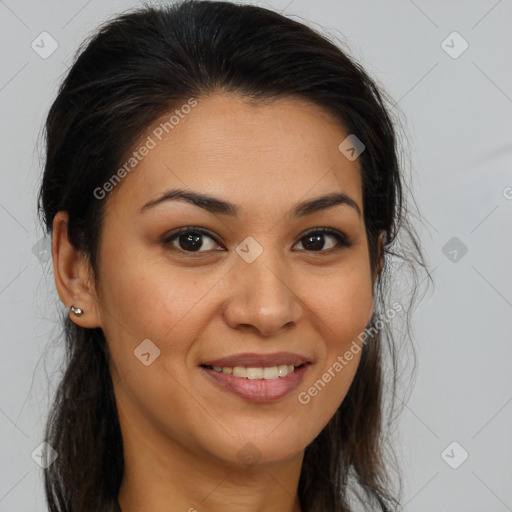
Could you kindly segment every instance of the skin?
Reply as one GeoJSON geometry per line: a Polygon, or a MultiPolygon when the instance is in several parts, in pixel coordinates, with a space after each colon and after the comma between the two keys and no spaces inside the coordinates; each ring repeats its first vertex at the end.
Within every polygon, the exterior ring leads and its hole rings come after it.
{"type": "Polygon", "coordinates": [[[337,148],[348,134],[336,119],[317,106],[294,99],[282,99],[253,106],[237,95],[218,92],[202,99],[108,196],[101,240],[98,283],[94,284],[88,261],[73,249],[67,238],[67,213],[59,212],[54,221],[53,256],[56,285],[63,304],[80,306],[86,313],[71,318],[82,327],[102,327],[111,353],[111,369],[123,438],[126,470],[119,496],[122,512],[204,511],[217,512],[300,512],[297,489],[305,447],[318,435],[344,399],[359,363],[360,352],[305,406],[298,401],[298,393],[306,391],[342,356],[365,328],[372,314],[373,284],[363,217],[351,205],[338,205],[294,220],[289,213],[298,202],[335,192],[347,194],[363,210],[359,161],[349,161],[337,148]],[[301,353],[313,361],[298,389],[275,403],[250,402],[218,387],[197,366],[206,360],[243,352],[271,353],[283,351],[301,353]],[[174,186],[206,193],[236,204],[242,212],[239,218],[213,213],[183,201],[167,201],[140,214],[140,207],[174,186]],[[179,239],[162,245],[165,236],[184,225],[206,228],[214,238],[204,236],[200,254],[180,250],[179,239]],[[306,229],[329,227],[344,233],[353,245],[329,251],[339,243],[327,233],[314,253],[304,236],[306,229]],[[250,235],[264,250],[251,264],[237,254],[235,248],[250,235]],[[160,356],[146,367],[133,352],[147,338],[160,348],[160,356]],[[249,443],[255,446],[258,455],[253,464],[244,464],[238,454],[249,443]]]}

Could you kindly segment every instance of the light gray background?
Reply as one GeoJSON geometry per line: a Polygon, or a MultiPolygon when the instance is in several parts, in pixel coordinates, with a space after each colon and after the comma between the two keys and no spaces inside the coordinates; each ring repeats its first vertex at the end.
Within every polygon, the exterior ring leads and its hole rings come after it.
{"type": "MultiPolygon", "coordinates": [[[[277,0],[263,4],[306,19],[315,27],[321,26],[350,45],[352,53],[398,102],[406,118],[415,194],[428,229],[419,227],[428,262],[433,270],[435,288],[419,306],[415,322],[419,364],[416,384],[401,417],[398,451],[405,477],[405,510],[409,512],[444,511],[512,511],[512,391],[511,360],[512,297],[511,244],[512,182],[511,168],[512,82],[510,50],[512,46],[512,6],[510,1],[335,1],[277,0]],[[452,469],[440,455],[455,440],[470,456],[458,469],[452,469]],[[440,45],[455,30],[470,44],[467,50],[455,60],[440,45]],[[448,258],[441,249],[454,236],[468,248],[463,258],[459,249],[448,258]]],[[[56,1],[0,0],[2,62],[0,86],[2,148],[0,202],[2,257],[0,280],[0,303],[2,339],[0,417],[0,512],[45,511],[41,470],[31,458],[32,451],[43,441],[42,424],[48,405],[48,394],[59,368],[59,340],[48,345],[60,331],[56,316],[62,306],[58,304],[48,259],[33,247],[43,236],[36,219],[35,206],[43,155],[36,145],[42,123],[74,51],[88,33],[113,14],[137,5],[137,1],[56,1]],[[54,54],[43,60],[30,46],[43,30],[49,32],[59,45],[54,54]],[[51,351],[45,365],[41,357],[46,346],[51,351]]],[[[455,464],[460,460],[462,450],[458,446],[444,458],[455,464]]],[[[454,52],[461,48],[460,41],[447,39],[454,52]]]]}

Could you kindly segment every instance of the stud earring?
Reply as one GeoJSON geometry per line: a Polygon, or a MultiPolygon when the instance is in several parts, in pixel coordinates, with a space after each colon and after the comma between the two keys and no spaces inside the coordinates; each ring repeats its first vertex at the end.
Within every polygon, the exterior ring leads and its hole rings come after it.
{"type": "Polygon", "coordinates": [[[80,316],[82,315],[84,311],[80,308],[76,308],[73,304],[70,308],[70,312],[74,313],[76,316],[80,316]]]}

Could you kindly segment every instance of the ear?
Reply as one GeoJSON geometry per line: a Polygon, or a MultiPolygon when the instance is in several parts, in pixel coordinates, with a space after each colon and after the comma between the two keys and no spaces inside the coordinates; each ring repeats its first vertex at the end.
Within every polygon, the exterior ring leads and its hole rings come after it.
{"type": "Polygon", "coordinates": [[[77,317],[73,312],[68,313],[73,322],[80,326],[87,328],[101,327],[97,297],[92,272],[89,261],[83,253],[78,251],[73,247],[68,238],[68,228],[69,216],[66,211],[59,211],[55,216],[53,222],[52,255],[55,283],[60,298],[68,310],[72,305],[83,310],[83,315],[77,317]]]}

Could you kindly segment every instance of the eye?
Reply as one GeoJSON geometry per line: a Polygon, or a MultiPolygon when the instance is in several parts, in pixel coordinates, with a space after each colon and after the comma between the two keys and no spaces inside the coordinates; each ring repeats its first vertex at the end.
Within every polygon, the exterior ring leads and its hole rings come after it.
{"type": "Polygon", "coordinates": [[[330,228],[314,228],[301,237],[299,243],[305,247],[308,252],[330,252],[353,245],[343,233],[330,228]],[[331,243],[326,249],[325,243],[325,236],[335,240],[335,243],[331,243]]]}
{"type": "MultiPolygon", "coordinates": [[[[166,236],[161,242],[165,246],[171,246],[171,248],[188,253],[207,253],[219,247],[219,243],[205,229],[190,226],[177,229],[166,236]],[[204,237],[209,239],[205,244],[204,237]]],[[[314,228],[302,236],[296,245],[301,244],[307,252],[325,252],[329,253],[353,245],[342,232],[329,228],[314,228]],[[325,238],[327,237],[335,240],[326,246],[325,238]]]]}
{"type": "Polygon", "coordinates": [[[184,227],[176,230],[171,233],[162,240],[162,245],[171,245],[172,247],[185,252],[208,252],[220,245],[215,240],[208,232],[201,228],[195,227],[184,227]],[[209,239],[205,244],[203,240],[203,236],[209,239]]]}

